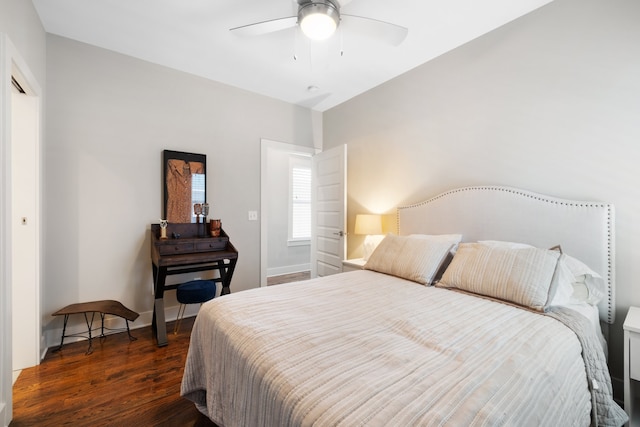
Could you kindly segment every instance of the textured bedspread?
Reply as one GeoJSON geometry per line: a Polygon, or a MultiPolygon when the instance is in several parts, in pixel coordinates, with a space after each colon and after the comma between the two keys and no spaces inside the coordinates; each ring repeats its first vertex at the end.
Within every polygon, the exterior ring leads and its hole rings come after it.
{"type": "Polygon", "coordinates": [[[429,287],[370,271],[356,271],[309,281],[241,292],[213,300],[202,307],[194,326],[182,386],[182,394],[222,427],[268,426],[422,426],[439,425],[462,426],[590,426],[592,402],[579,341],[573,332],[555,319],[484,299],[449,290],[429,287]]]}
{"type": "Polygon", "coordinates": [[[582,347],[582,355],[584,360],[586,373],[588,379],[592,397],[592,426],[620,426],[628,421],[628,417],[624,410],[612,401],[613,392],[609,373],[602,347],[595,334],[590,333],[592,328],[588,321],[583,316],[572,310],[560,307],[553,307],[548,315],[560,321],[576,333],[582,347]]]}

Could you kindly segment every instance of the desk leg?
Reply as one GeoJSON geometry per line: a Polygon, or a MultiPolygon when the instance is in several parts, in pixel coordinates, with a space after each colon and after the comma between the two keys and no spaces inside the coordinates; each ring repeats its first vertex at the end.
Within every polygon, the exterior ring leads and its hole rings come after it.
{"type": "Polygon", "coordinates": [[[234,271],[236,265],[237,259],[231,259],[229,264],[225,264],[223,260],[218,263],[219,267],[220,265],[219,270],[222,281],[221,297],[223,295],[230,294],[230,285],[231,281],[234,271]]]}
{"type": "Polygon", "coordinates": [[[156,298],[154,305],[154,316],[156,323],[156,333],[157,343],[158,347],[160,347],[168,345],[166,330],[166,324],[164,308],[164,302],[163,298],[156,298]]]}
{"type": "Polygon", "coordinates": [[[166,325],[164,305],[164,298],[163,298],[166,276],[166,268],[159,268],[152,264],[153,269],[155,296],[153,316],[152,325],[156,335],[157,343],[158,347],[160,347],[168,345],[166,330],[166,325]]]}

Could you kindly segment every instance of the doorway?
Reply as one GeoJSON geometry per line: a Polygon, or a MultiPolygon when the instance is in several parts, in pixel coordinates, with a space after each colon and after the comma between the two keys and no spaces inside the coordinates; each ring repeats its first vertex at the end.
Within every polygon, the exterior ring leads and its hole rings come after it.
{"type": "Polygon", "coordinates": [[[289,224],[289,209],[282,206],[287,206],[290,198],[289,177],[290,170],[298,165],[303,169],[306,163],[311,168],[311,157],[320,150],[313,148],[263,139],[261,143],[261,251],[260,286],[267,286],[267,279],[269,275],[295,273],[310,267],[310,242],[290,236],[289,224]],[[281,262],[269,263],[270,254],[274,258],[279,258],[281,262]]]}

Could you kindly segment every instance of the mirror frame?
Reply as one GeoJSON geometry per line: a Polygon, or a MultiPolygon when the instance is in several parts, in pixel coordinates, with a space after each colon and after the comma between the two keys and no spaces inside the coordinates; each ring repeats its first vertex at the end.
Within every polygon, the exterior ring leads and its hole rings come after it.
{"type": "Polygon", "coordinates": [[[166,219],[172,223],[176,223],[175,221],[171,221],[167,216],[167,212],[169,196],[169,189],[167,183],[167,178],[169,170],[168,165],[170,160],[181,160],[185,162],[199,162],[203,164],[204,173],[205,177],[204,182],[204,202],[207,202],[206,181],[206,155],[200,154],[168,150],[163,150],[162,161],[163,161],[162,174],[163,196],[163,200],[162,219],[166,219]]]}

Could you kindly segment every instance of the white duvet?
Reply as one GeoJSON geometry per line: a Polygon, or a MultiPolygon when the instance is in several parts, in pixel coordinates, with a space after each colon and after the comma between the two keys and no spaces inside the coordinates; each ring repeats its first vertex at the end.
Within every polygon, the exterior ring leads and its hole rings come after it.
{"type": "Polygon", "coordinates": [[[449,290],[429,287],[371,271],[356,271],[313,280],[241,292],[215,299],[203,305],[194,326],[182,384],[182,395],[191,400],[218,425],[226,427],[270,426],[482,426],[588,426],[591,421],[591,398],[579,341],[573,332],[555,319],[508,305],[449,290]]]}

